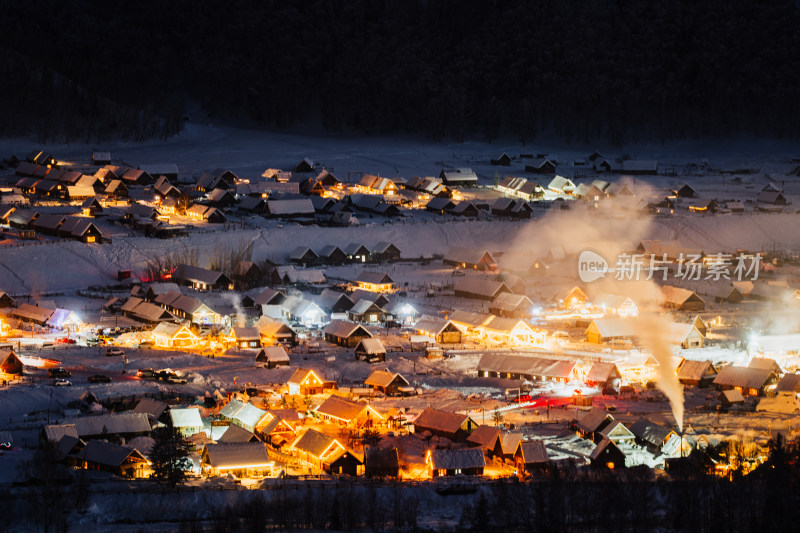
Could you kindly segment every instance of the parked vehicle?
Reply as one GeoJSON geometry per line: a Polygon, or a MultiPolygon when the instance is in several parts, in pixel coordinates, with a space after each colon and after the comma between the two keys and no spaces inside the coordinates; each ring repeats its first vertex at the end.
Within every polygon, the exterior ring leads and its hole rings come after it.
{"type": "Polygon", "coordinates": [[[523,403],[532,401],[532,398],[530,394],[523,394],[517,397],[514,397],[512,401],[516,403],[523,403]]]}
{"type": "Polygon", "coordinates": [[[48,376],[56,378],[66,378],[71,376],[71,372],[61,367],[55,368],[48,369],[48,376]]]}
{"type": "Polygon", "coordinates": [[[106,357],[107,356],[120,356],[124,355],[123,351],[122,350],[118,348],[113,347],[111,348],[107,348],[105,352],[106,357]]]}
{"type": "Polygon", "coordinates": [[[58,344],[76,344],[76,340],[68,337],[64,337],[62,338],[55,339],[58,344]]]}
{"type": "Polygon", "coordinates": [[[104,341],[96,337],[86,338],[86,345],[89,346],[98,346],[106,343],[104,341]]]}
{"type": "Polygon", "coordinates": [[[89,377],[88,380],[91,383],[109,383],[111,382],[111,378],[109,376],[98,374],[89,377]]]}
{"type": "Polygon", "coordinates": [[[178,384],[186,384],[187,380],[174,374],[168,376],[167,380],[169,383],[178,384]]]}
{"type": "Polygon", "coordinates": [[[154,346],[154,342],[151,340],[147,340],[140,342],[138,345],[139,348],[151,348],[154,346]]]}
{"type": "Polygon", "coordinates": [[[56,386],[71,386],[72,384],[71,382],[65,379],[60,378],[56,378],[51,385],[56,386]]]}
{"type": "Polygon", "coordinates": [[[157,378],[156,373],[152,368],[146,368],[144,369],[139,369],[137,372],[137,376],[143,379],[155,379],[157,378]]]}

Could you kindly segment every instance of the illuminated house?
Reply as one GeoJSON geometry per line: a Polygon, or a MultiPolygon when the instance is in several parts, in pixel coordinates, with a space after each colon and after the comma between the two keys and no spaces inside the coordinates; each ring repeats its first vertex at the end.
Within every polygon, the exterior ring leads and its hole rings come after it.
{"type": "Polygon", "coordinates": [[[177,324],[166,322],[160,322],[151,333],[151,337],[156,346],[166,348],[183,348],[195,346],[199,341],[199,337],[189,329],[188,325],[184,324],[177,324]]]}
{"type": "Polygon", "coordinates": [[[638,307],[634,301],[630,297],[619,295],[604,293],[592,298],[591,305],[605,314],[611,314],[616,315],[622,318],[638,316],[638,307]]]}
{"type": "Polygon", "coordinates": [[[256,428],[263,424],[265,419],[268,415],[267,411],[263,410],[248,402],[243,402],[234,398],[224,407],[220,411],[220,416],[225,419],[229,420],[232,424],[239,426],[251,432],[255,432],[256,428]]]}
{"type": "Polygon", "coordinates": [[[491,343],[503,345],[515,344],[519,345],[542,344],[545,339],[545,333],[541,330],[534,330],[521,320],[513,318],[503,318],[492,316],[491,320],[479,328],[482,337],[491,343]]]}
{"type": "Polygon", "coordinates": [[[195,298],[182,294],[176,290],[160,294],[154,298],[154,302],[178,317],[188,320],[195,324],[204,325],[219,324],[221,321],[221,316],[206,305],[195,298]]]}
{"type": "Polygon", "coordinates": [[[368,194],[379,194],[391,196],[397,194],[398,188],[392,180],[368,174],[365,174],[360,181],[357,188],[368,194]]]}
{"type": "Polygon", "coordinates": [[[621,374],[615,363],[593,362],[584,380],[587,385],[592,386],[609,387],[615,389],[619,387],[621,379],[621,374]]]}
{"type": "Polygon", "coordinates": [[[7,350],[5,351],[0,351],[0,374],[20,375],[23,371],[23,364],[13,350],[7,350]]]}
{"type": "Polygon", "coordinates": [[[264,346],[259,352],[256,357],[256,366],[259,367],[273,368],[281,366],[290,366],[290,359],[285,349],[281,346],[275,346],[264,346]]]}
{"type": "Polygon", "coordinates": [[[756,368],[742,367],[730,365],[720,369],[713,382],[717,390],[725,391],[730,390],[735,390],[739,392],[743,395],[754,396],[763,396],[769,386],[777,384],[778,380],[778,376],[773,370],[756,368]]]}
{"type": "Polygon", "coordinates": [[[320,419],[348,427],[354,428],[369,427],[383,420],[383,416],[368,404],[357,402],[333,395],[328,398],[317,408],[316,413],[320,419]]]}
{"type": "Polygon", "coordinates": [[[490,353],[483,356],[479,362],[477,372],[479,377],[492,377],[508,379],[524,379],[532,381],[553,381],[565,383],[576,378],[576,363],[571,361],[543,358],[545,357],[518,356],[490,353]]]}
{"type": "Polygon", "coordinates": [[[357,287],[372,292],[392,292],[395,288],[395,283],[388,274],[377,272],[362,271],[357,278],[353,280],[353,284],[357,287]]]}
{"type": "Polygon", "coordinates": [[[279,306],[282,317],[296,321],[306,326],[314,326],[321,325],[326,320],[327,315],[317,304],[298,295],[289,295],[283,300],[279,306]]]}
{"type": "Polygon", "coordinates": [[[177,429],[184,437],[189,437],[203,431],[203,422],[198,408],[195,407],[191,408],[170,408],[169,414],[173,427],[177,429]]]}
{"type": "Polygon", "coordinates": [[[413,328],[416,334],[430,337],[437,342],[444,344],[457,344],[462,342],[462,331],[452,321],[433,317],[424,317],[414,324],[413,328]]]}
{"type": "Polygon", "coordinates": [[[274,462],[270,460],[265,447],[261,442],[242,442],[238,443],[207,443],[201,455],[201,469],[208,476],[217,476],[230,473],[240,478],[255,477],[261,477],[273,473],[274,462]]]}
{"type": "Polygon", "coordinates": [[[443,259],[443,264],[463,268],[479,270],[495,270],[497,267],[497,261],[488,251],[464,248],[450,248],[443,259]]]}
{"type": "Polygon", "coordinates": [[[84,324],[78,315],[72,311],[64,309],[57,308],[47,320],[46,324],[52,328],[62,330],[67,329],[76,330],[81,328],[84,324]]]}
{"type": "Polygon", "coordinates": [[[703,311],[705,308],[705,303],[703,299],[693,291],[679,287],[667,286],[661,286],[662,305],[667,308],[675,309],[685,311],[703,311]]]}
{"type": "Polygon", "coordinates": [[[186,215],[191,218],[192,218],[210,223],[224,223],[226,220],[224,213],[215,207],[196,203],[186,210],[186,215]]]}
{"type": "Polygon", "coordinates": [[[360,299],[347,312],[348,318],[355,322],[374,324],[384,321],[386,317],[386,312],[374,302],[366,299],[360,299]]]}
{"type": "Polygon", "coordinates": [[[324,329],[325,340],[338,345],[346,347],[355,347],[363,338],[371,338],[372,334],[361,325],[341,320],[333,320],[324,329]]]}
{"type": "Polygon", "coordinates": [[[378,262],[391,262],[400,260],[401,256],[401,252],[398,247],[391,243],[382,241],[375,245],[372,250],[372,259],[378,262]]]}
{"type": "Polygon", "coordinates": [[[587,341],[593,343],[602,343],[612,341],[629,340],[634,338],[637,333],[636,323],[635,319],[625,318],[617,318],[613,319],[596,319],[591,322],[586,331],[587,341]]]}
{"type": "Polygon", "coordinates": [[[283,343],[296,344],[297,333],[289,326],[280,320],[273,319],[267,316],[261,316],[255,325],[259,330],[263,340],[267,340],[274,343],[283,343]]]}
{"type": "Polygon", "coordinates": [[[238,348],[261,348],[261,335],[259,329],[256,327],[232,327],[230,339],[238,348]]]}
{"type": "Polygon", "coordinates": [[[550,459],[546,448],[542,440],[533,440],[531,441],[524,441],[520,442],[514,454],[516,468],[523,473],[529,474],[543,470],[547,470],[550,464],[550,459]]]}
{"type": "Polygon", "coordinates": [[[89,440],[82,450],[73,453],[70,457],[79,468],[108,472],[122,477],[133,478],[142,478],[146,476],[146,471],[150,463],[140,452],[133,448],[99,440],[89,440]]]}
{"type": "Polygon", "coordinates": [[[454,285],[454,294],[459,297],[489,301],[493,301],[501,294],[505,292],[512,292],[504,282],[490,279],[483,279],[476,277],[467,276],[460,279],[454,285]]]}
{"type": "Polygon", "coordinates": [[[710,361],[697,361],[684,359],[676,370],[679,382],[685,385],[704,387],[712,384],[717,375],[717,371],[714,366],[710,361]]]}
{"type": "Polygon", "coordinates": [[[526,296],[522,294],[514,294],[507,292],[502,292],[493,300],[489,307],[489,312],[495,315],[506,318],[530,318],[533,313],[533,302],[526,296]]]}
{"type": "Polygon", "coordinates": [[[438,477],[472,475],[482,475],[486,465],[484,453],[480,448],[469,448],[465,449],[435,449],[426,453],[426,464],[431,477],[435,478],[438,477]]]}
{"type": "Polygon", "coordinates": [[[324,381],[315,371],[307,369],[298,368],[287,381],[288,391],[289,395],[304,395],[317,394],[321,393],[323,389],[324,381]]]}
{"type": "Polygon", "coordinates": [[[177,283],[189,286],[198,290],[233,290],[233,283],[226,275],[221,272],[197,267],[190,265],[182,264],[177,266],[173,274],[173,278],[177,283]]]}
{"type": "Polygon", "coordinates": [[[354,352],[356,358],[371,363],[385,361],[386,357],[386,350],[379,338],[363,338],[355,347],[354,352]]]}
{"type": "Polygon", "coordinates": [[[443,169],[440,173],[439,178],[445,186],[478,186],[478,176],[469,168],[453,168],[448,170],[443,169]]]}
{"type": "Polygon", "coordinates": [[[336,439],[332,438],[313,429],[308,429],[305,433],[297,438],[289,447],[289,452],[298,457],[318,470],[330,469],[331,462],[340,457],[342,453],[347,451],[345,447],[336,439]]]}
{"type": "Polygon", "coordinates": [[[397,394],[402,387],[409,387],[409,382],[403,376],[398,373],[394,373],[383,370],[374,370],[364,382],[367,387],[380,391],[389,396],[397,394]]]}
{"type": "Polygon", "coordinates": [[[383,307],[386,313],[402,324],[409,325],[414,323],[418,315],[417,310],[410,304],[399,300],[395,300],[383,307]]]}
{"type": "Polygon", "coordinates": [[[454,441],[464,441],[467,437],[479,425],[467,415],[459,414],[435,409],[428,407],[420,413],[414,421],[414,433],[419,434],[429,432],[433,435],[447,438],[454,441]]]}
{"type": "Polygon", "coordinates": [[[347,255],[348,261],[354,263],[362,263],[371,261],[371,252],[365,245],[358,243],[350,243],[342,249],[347,255]]]}
{"type": "Polygon", "coordinates": [[[11,315],[20,320],[25,322],[29,322],[44,326],[54,312],[54,310],[32,305],[27,303],[21,303],[17,309],[12,310],[11,315]]]}
{"type": "Polygon", "coordinates": [[[586,305],[588,298],[584,291],[580,287],[576,286],[571,289],[560,291],[553,296],[552,301],[560,308],[570,310],[578,309],[583,307],[586,305]]]}

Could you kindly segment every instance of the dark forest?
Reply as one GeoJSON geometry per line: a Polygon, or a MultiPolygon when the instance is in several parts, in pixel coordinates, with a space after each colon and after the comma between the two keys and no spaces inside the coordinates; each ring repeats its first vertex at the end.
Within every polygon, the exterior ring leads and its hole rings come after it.
{"type": "Polygon", "coordinates": [[[569,142],[662,140],[743,135],[797,137],[800,117],[800,15],[794,0],[643,0],[639,1],[411,0],[273,0],[96,2],[87,0],[1,1],[0,36],[0,135],[34,136],[40,141],[164,138],[180,130],[187,101],[198,102],[212,118],[278,129],[316,123],[328,132],[411,133],[436,140],[493,139],[503,135],[530,142],[540,135],[556,136],[569,142]]]}

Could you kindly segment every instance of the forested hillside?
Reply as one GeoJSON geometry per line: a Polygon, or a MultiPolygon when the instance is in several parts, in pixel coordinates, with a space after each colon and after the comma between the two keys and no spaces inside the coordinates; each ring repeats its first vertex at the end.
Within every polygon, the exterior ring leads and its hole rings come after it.
{"type": "Polygon", "coordinates": [[[587,0],[546,1],[504,0],[270,0],[97,2],[88,0],[3,1],[0,22],[0,134],[100,138],[115,136],[136,139],[169,135],[179,128],[187,99],[198,101],[213,118],[244,120],[274,128],[318,122],[329,132],[416,133],[436,139],[493,138],[505,134],[529,141],[546,132],[574,142],[605,138],[614,142],[736,135],[797,136],[800,111],[800,16],[794,0],[643,0],[634,2],[587,0]]]}

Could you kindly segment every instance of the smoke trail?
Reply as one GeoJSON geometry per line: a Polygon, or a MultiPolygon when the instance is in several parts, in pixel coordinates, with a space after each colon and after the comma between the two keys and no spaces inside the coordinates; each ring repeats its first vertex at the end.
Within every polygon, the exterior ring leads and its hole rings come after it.
{"type": "Polygon", "coordinates": [[[676,373],[674,367],[670,337],[670,323],[654,315],[646,314],[640,316],[637,322],[637,330],[639,339],[658,362],[658,367],[656,385],[668,398],[678,429],[682,433],[684,412],[684,392],[676,373]]]}
{"type": "Polygon", "coordinates": [[[223,294],[232,304],[235,310],[236,314],[236,327],[245,327],[246,317],[244,309],[241,304],[240,296],[237,293],[227,292],[223,294]]]}

